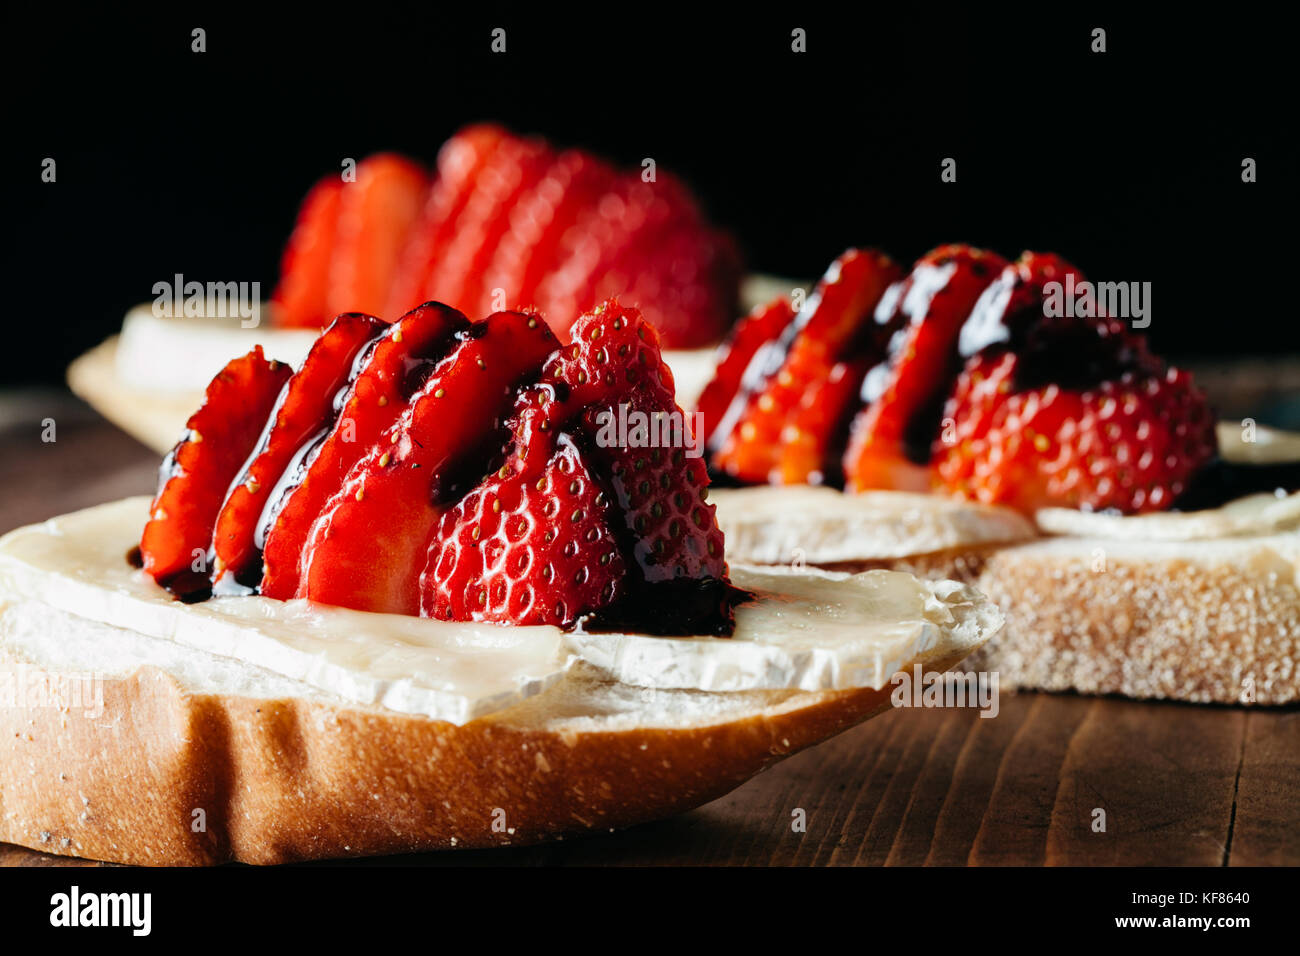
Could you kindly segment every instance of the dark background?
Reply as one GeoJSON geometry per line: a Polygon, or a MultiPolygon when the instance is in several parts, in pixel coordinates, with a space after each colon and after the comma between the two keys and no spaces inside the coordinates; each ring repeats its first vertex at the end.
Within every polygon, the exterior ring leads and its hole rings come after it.
{"type": "Polygon", "coordinates": [[[178,272],[198,281],[258,281],[269,296],[297,203],[313,179],[378,149],[397,149],[431,162],[447,136],[467,121],[491,119],[633,163],[648,155],[690,181],[718,221],[736,231],[753,270],[810,279],[849,244],[874,244],[907,259],[942,241],[969,240],[1012,256],[1025,247],[1059,251],[1097,280],[1152,281],[1152,344],[1170,356],[1274,355],[1300,351],[1300,328],[1292,295],[1297,159],[1293,44],[1287,26],[1254,6],[1140,18],[1116,11],[1064,13],[983,7],[884,14],[872,4],[836,13],[807,5],[735,14],[640,4],[516,14],[493,6],[450,17],[432,4],[388,7],[368,3],[233,16],[225,8],[150,15],[115,6],[111,13],[60,7],[8,9],[4,29],[5,292],[13,334],[0,383],[58,382],[69,359],[114,331],[129,306],[152,298],[151,285],[178,272]],[[493,26],[509,31],[505,56],[488,50],[493,26]],[[1108,30],[1108,53],[1089,52],[1093,26],[1108,30]],[[792,27],[808,30],[808,53],[790,53],[792,27]],[[940,182],[940,160],[957,158],[958,183],[940,182]],[[207,53],[189,52],[194,26],[207,29],[207,53]],[[1258,161],[1258,183],[1241,183],[1241,160],[1258,161]],[[57,184],[39,180],[45,156],[57,159],[57,184]]]}

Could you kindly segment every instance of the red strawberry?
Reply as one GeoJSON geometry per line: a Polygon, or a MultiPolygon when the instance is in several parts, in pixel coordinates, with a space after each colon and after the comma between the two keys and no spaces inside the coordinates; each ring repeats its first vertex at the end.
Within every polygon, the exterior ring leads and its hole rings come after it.
{"type": "Polygon", "coordinates": [[[777,341],[795,315],[787,299],[779,299],[757,309],[734,325],[729,338],[719,350],[714,376],[701,394],[696,404],[704,423],[709,446],[712,451],[717,440],[731,431],[744,407],[744,399],[764,382],[763,357],[758,355],[759,351],[777,341]]]}
{"type": "MultiPolygon", "coordinates": [[[[543,179],[519,201],[511,217],[510,228],[502,237],[484,274],[478,310],[484,313],[492,312],[497,305],[495,291],[501,288],[507,307],[532,304],[538,284],[552,266],[558,249],[581,214],[607,190],[614,174],[607,164],[584,152],[569,150],[557,156],[543,179]]],[[[553,330],[560,334],[567,328],[553,330]]]]}
{"type": "Polygon", "coordinates": [[[300,580],[300,562],[310,526],[341,487],[354,465],[382,440],[387,443],[387,432],[436,363],[450,349],[455,334],[469,327],[465,316],[443,305],[426,304],[406,314],[375,342],[342,401],[336,421],[312,459],[303,461],[301,480],[281,480],[281,502],[271,501],[268,506],[276,516],[266,536],[261,593],[286,600],[296,593],[300,580]]]}
{"type": "Polygon", "coordinates": [[[554,269],[538,284],[535,300],[557,329],[566,328],[571,319],[613,295],[638,300],[645,309],[645,317],[668,335],[671,347],[691,347],[715,341],[723,335],[733,313],[739,272],[736,257],[729,242],[709,231],[683,184],[661,172],[656,182],[644,183],[638,173],[625,173],[575,224],[561,244],[554,269]],[[656,304],[661,298],[665,303],[661,311],[656,304]]]}
{"type": "Polygon", "coordinates": [[[330,176],[317,183],[304,199],[291,235],[282,255],[279,281],[272,297],[276,310],[276,321],[283,325],[320,328],[326,315],[330,270],[334,254],[335,238],[344,183],[338,177],[330,176]]]}
{"type": "Polygon", "coordinates": [[[440,517],[479,478],[494,449],[501,447],[503,426],[521,380],[529,378],[558,344],[543,321],[532,315],[505,312],[494,315],[458,335],[459,343],[435,368],[389,432],[351,472],[348,479],[311,526],[302,558],[302,575],[297,594],[310,600],[365,610],[413,614],[420,610],[419,578],[440,517]]]}
{"type": "Polygon", "coordinates": [[[140,543],[145,570],[160,584],[182,595],[209,587],[206,564],[208,549],[217,516],[230,485],[256,444],[266,420],[292,371],[285,364],[264,359],[260,345],[246,355],[232,361],[208,384],[203,405],[187,420],[187,436],[166,456],[161,471],[162,480],[140,543]]]}
{"type": "Polygon", "coordinates": [[[454,235],[446,245],[425,282],[424,298],[445,302],[457,307],[474,308],[479,300],[482,275],[503,235],[509,230],[512,213],[518,200],[535,186],[550,164],[552,155],[547,146],[537,141],[510,138],[504,141],[482,170],[465,207],[457,221],[454,235]]]}
{"type": "Polygon", "coordinates": [[[446,142],[439,153],[436,176],[418,220],[410,233],[391,284],[386,314],[402,315],[424,300],[423,293],[428,277],[454,236],[459,217],[467,204],[483,169],[507,136],[504,130],[492,124],[478,124],[462,130],[446,142]]]}
{"type": "Polygon", "coordinates": [[[231,488],[216,521],[212,541],[214,553],[214,585],[219,588],[255,587],[262,577],[259,555],[262,538],[273,517],[264,511],[272,499],[280,500],[275,488],[299,455],[306,454],[311,444],[335,419],[333,404],[340,391],[348,384],[356,357],[386,327],[382,321],[367,315],[351,314],[338,316],[315,343],[299,371],[290,379],[274,409],[257,448],[231,488]]]}
{"type": "Polygon", "coordinates": [[[538,387],[523,394],[512,423],[514,438],[501,470],[479,487],[481,494],[444,518],[443,533],[431,549],[423,581],[423,612],[448,616],[464,612],[492,621],[528,605],[531,620],[566,624],[595,611],[606,625],[646,626],[647,607],[654,606],[655,627],[665,633],[730,632],[730,596],[721,533],[704,493],[708,478],[700,458],[687,458],[682,447],[642,447],[642,441],[619,444],[604,416],[635,412],[676,414],[679,426],[684,420],[673,398],[672,376],[660,357],[656,331],[635,311],[611,302],[574,324],[574,342],[551,356],[538,387]],[[500,500],[503,524],[486,512],[500,500]],[[518,555],[531,548],[531,558],[521,564],[518,555]],[[484,544],[475,552],[475,528],[484,544]]]}
{"type": "Polygon", "coordinates": [[[709,231],[693,207],[684,206],[658,233],[644,228],[633,239],[623,257],[595,285],[597,301],[615,295],[641,306],[643,315],[675,349],[706,347],[723,336],[737,305],[736,293],[740,268],[738,254],[728,237],[709,231]]]}
{"type": "Polygon", "coordinates": [[[582,615],[613,603],[624,595],[626,569],[612,522],[618,519],[610,497],[587,465],[584,454],[573,442],[561,442],[539,472],[514,455],[494,474],[444,515],[422,579],[422,614],[441,619],[570,626],[582,615]]]}
{"type": "Polygon", "coordinates": [[[331,266],[326,315],[348,312],[381,314],[386,307],[390,289],[404,245],[424,202],[428,181],[423,169],[409,160],[394,154],[375,154],[357,165],[355,182],[343,184],[334,256],[331,266]]]}
{"type": "Polygon", "coordinates": [[[997,276],[1007,263],[998,255],[967,246],[947,244],[921,257],[906,278],[890,291],[876,320],[883,326],[900,329],[891,339],[889,360],[872,369],[864,381],[862,399],[868,403],[855,419],[843,468],[851,490],[877,488],[924,491],[932,485],[929,471],[930,445],[938,431],[943,404],[960,369],[957,338],[981,293],[997,276]]]}
{"type": "MultiPolygon", "coordinates": [[[[1115,509],[1127,513],[1167,509],[1183,491],[1194,473],[1216,455],[1214,421],[1205,399],[1186,373],[1172,368],[1160,373],[1148,367],[1130,368],[1085,390],[1065,389],[1055,384],[1023,384],[1026,358],[1013,352],[991,352],[973,357],[962,374],[945,413],[956,421],[951,443],[936,454],[936,470],[942,485],[963,496],[984,502],[1007,504],[1029,513],[1041,507],[1060,506],[1090,510],[1115,509]]],[[[1030,368],[1030,380],[1040,377],[1030,368]]]]}
{"type": "Polygon", "coordinates": [[[810,299],[784,332],[771,357],[770,377],[751,393],[735,428],[720,441],[714,460],[716,467],[743,482],[816,483],[835,479],[838,469],[837,442],[846,428],[856,393],[856,383],[870,362],[878,360],[883,351],[882,331],[873,325],[871,314],[886,289],[898,276],[899,269],[886,255],[870,250],[851,249],[834,262],[810,299]]]}
{"type": "MultiPolygon", "coordinates": [[[[726,582],[722,534],[717,528],[713,506],[706,503],[707,470],[701,457],[688,457],[684,447],[638,447],[631,434],[626,445],[609,440],[614,429],[608,427],[619,414],[618,405],[626,405],[628,412],[681,418],[658,418],[659,423],[681,421],[683,430],[690,426],[675,401],[672,374],[661,358],[657,331],[635,310],[611,301],[582,317],[572,328],[573,342],[549,361],[542,382],[557,382],[568,393],[561,407],[581,420],[583,433],[596,443],[591,455],[603,474],[607,474],[631,537],[633,556],[648,583],[676,580],[703,584],[707,595],[709,582],[726,582]]],[[[684,430],[680,435],[683,445],[691,438],[684,430]]]]}

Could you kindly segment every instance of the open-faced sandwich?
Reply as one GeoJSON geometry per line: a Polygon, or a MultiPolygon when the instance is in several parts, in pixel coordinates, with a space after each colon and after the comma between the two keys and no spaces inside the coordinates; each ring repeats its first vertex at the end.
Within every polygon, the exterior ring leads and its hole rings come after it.
{"type": "Polygon", "coordinates": [[[728,488],[714,497],[733,561],[819,565],[834,569],[894,568],[974,582],[1006,612],[1007,628],[970,664],[999,671],[1003,685],[1219,702],[1290,703],[1300,696],[1300,436],[1214,421],[1205,397],[1186,374],[1152,355],[1143,336],[1106,310],[1078,269],[1054,254],[1026,253],[1014,262],[969,246],[949,245],[925,254],[907,274],[882,253],[854,249],[839,257],[800,310],[778,299],[738,323],[699,402],[711,469],[728,488]]]}
{"type": "Polygon", "coordinates": [[[893,674],[953,667],[1000,627],[1000,613],[970,585],[880,569],[857,574],[728,564],[701,460],[653,329],[637,311],[610,301],[573,323],[564,346],[537,313],[497,312],[475,323],[445,305],[424,304],[391,325],[364,314],[339,315],[317,339],[296,371],[255,348],[219,371],[162,469],[157,497],[117,501],[12,532],[0,540],[0,672],[31,694],[29,706],[0,707],[0,841],[98,859],[157,864],[288,860],[532,842],[659,818],[717,798],[769,764],[889,707],[893,674]]]}
{"type": "Polygon", "coordinates": [[[201,396],[201,387],[229,358],[258,346],[284,361],[299,365],[322,327],[342,312],[360,311],[393,320],[424,301],[442,301],[473,315],[526,307],[544,315],[562,340],[577,317],[612,295],[640,309],[659,332],[688,406],[711,373],[710,353],[736,316],[741,264],[733,240],[708,222],[695,198],[681,181],[652,162],[625,171],[582,149],[558,150],[540,139],[519,137],[493,124],[463,128],[443,146],[432,177],[418,163],[393,153],[376,154],[323,178],[307,194],[283,254],[280,279],[268,304],[229,297],[229,290],[179,277],[154,289],[158,297],[128,313],[121,332],[73,363],[68,378],[74,390],[123,428],[159,451],[166,449],[201,396]]]}

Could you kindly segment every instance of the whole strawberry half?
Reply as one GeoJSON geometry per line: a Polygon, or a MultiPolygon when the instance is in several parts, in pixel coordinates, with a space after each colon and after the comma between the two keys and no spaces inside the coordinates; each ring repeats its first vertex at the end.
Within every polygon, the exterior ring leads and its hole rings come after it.
{"type": "Polygon", "coordinates": [[[574,341],[549,357],[536,386],[520,393],[499,467],[444,516],[440,535],[431,548],[423,579],[422,612],[431,616],[568,625],[595,611],[604,626],[645,627],[648,617],[656,617],[655,629],[667,633],[730,633],[732,595],[713,506],[707,503],[708,476],[702,459],[687,453],[700,445],[674,398],[672,374],[662,360],[656,331],[638,312],[611,301],[581,318],[573,327],[574,341]],[[618,435],[618,419],[649,422],[646,432],[618,435]]]}
{"type": "Polygon", "coordinates": [[[1193,475],[1216,455],[1214,419],[1203,394],[1195,387],[1187,373],[1177,369],[1132,368],[1081,390],[1017,379],[1025,369],[1026,358],[1011,352],[973,357],[963,372],[945,413],[952,421],[948,444],[936,455],[935,469],[941,485],[963,496],[986,503],[1006,504],[1027,512],[1052,506],[1134,513],[1168,509],[1186,489],[1193,475]]]}
{"type": "Polygon", "coordinates": [[[1046,284],[1082,274],[1057,256],[1026,252],[985,291],[961,331],[957,348],[966,362],[943,412],[946,425],[934,443],[933,473],[939,486],[963,496],[990,503],[1007,504],[1025,511],[1054,506],[1132,513],[1168,509],[1217,450],[1213,418],[1207,401],[1185,372],[1167,367],[1149,351],[1144,338],[1115,318],[1102,315],[1058,315],[1044,306],[1046,284]]]}

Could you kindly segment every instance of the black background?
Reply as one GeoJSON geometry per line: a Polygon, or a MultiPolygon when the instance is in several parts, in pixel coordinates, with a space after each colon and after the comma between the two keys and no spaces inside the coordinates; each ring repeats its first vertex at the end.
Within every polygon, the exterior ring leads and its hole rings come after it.
{"type": "Polygon", "coordinates": [[[152,299],[151,286],[178,273],[199,281],[258,281],[269,295],[298,201],[313,179],[378,149],[399,149],[431,163],[445,138],[465,122],[487,118],[636,164],[646,155],[689,180],[718,221],[736,231],[752,270],[810,279],[849,244],[872,244],[908,259],[943,241],[971,241],[1012,256],[1024,248],[1058,250],[1095,279],[1153,282],[1151,336],[1156,350],[1174,356],[1300,352],[1300,325],[1292,297],[1297,164],[1293,43],[1285,24],[1253,6],[1144,16],[1101,9],[1069,13],[977,6],[887,13],[869,4],[837,12],[805,4],[747,12],[640,4],[522,13],[487,4],[452,16],[433,4],[388,7],[369,3],[233,15],[226,7],[154,14],[47,6],[5,12],[5,287],[11,348],[0,382],[58,382],[69,359],[115,330],[128,306],[152,299]],[[489,51],[492,27],[507,28],[507,54],[489,51]],[[790,30],[807,29],[808,53],[790,53],[790,30]],[[1107,29],[1108,53],[1089,52],[1095,26],[1107,29]],[[191,28],[207,30],[207,53],[191,53],[191,28]],[[944,157],[958,160],[957,183],[939,181],[944,157]],[[1241,161],[1257,159],[1258,183],[1241,182],[1241,161]],[[56,158],[57,183],[41,183],[41,161],[56,158]]]}

